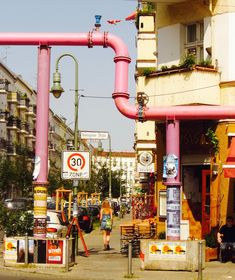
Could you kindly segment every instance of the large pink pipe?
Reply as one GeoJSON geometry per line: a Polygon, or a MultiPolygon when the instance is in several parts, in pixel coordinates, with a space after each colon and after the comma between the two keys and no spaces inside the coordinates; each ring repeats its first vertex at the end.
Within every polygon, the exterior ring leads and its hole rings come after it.
{"type": "MultiPolygon", "coordinates": [[[[138,107],[129,103],[128,84],[128,64],[131,63],[126,45],[117,37],[108,33],[89,32],[87,33],[0,33],[0,45],[44,45],[48,46],[51,45],[58,46],[62,45],[71,46],[89,46],[87,47],[97,46],[112,47],[116,53],[114,60],[116,64],[115,77],[115,85],[113,97],[116,105],[119,111],[128,118],[135,119],[139,119],[139,111],[138,107]]],[[[174,106],[162,107],[146,107],[143,112],[142,116],[143,120],[179,119],[212,119],[235,118],[235,106],[174,106]]]]}

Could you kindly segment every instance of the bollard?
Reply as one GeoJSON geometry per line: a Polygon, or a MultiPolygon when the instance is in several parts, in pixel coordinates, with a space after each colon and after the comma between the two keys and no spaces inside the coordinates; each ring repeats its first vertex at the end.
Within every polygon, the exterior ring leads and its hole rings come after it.
{"type": "Polygon", "coordinates": [[[198,246],[198,276],[197,280],[202,280],[202,248],[203,242],[201,241],[199,241],[198,246]]]}
{"type": "Polygon", "coordinates": [[[28,243],[28,233],[25,233],[25,263],[27,266],[28,262],[28,248],[29,250],[28,246],[29,248],[28,243]]]}
{"type": "Polygon", "coordinates": [[[128,245],[128,277],[132,276],[132,240],[129,240],[128,245]]]}
{"type": "Polygon", "coordinates": [[[68,272],[69,270],[69,243],[68,245],[69,241],[69,236],[66,236],[65,243],[65,271],[68,272]]]}
{"type": "Polygon", "coordinates": [[[3,266],[5,266],[5,244],[7,236],[7,232],[5,231],[4,230],[3,244],[4,248],[3,246],[3,266]]]}

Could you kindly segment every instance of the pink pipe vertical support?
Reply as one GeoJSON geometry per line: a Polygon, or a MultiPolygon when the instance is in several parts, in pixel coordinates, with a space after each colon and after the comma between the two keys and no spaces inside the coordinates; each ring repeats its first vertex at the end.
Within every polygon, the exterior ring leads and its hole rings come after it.
{"type": "Polygon", "coordinates": [[[38,76],[37,99],[37,109],[36,132],[36,137],[38,141],[36,143],[36,155],[40,160],[40,171],[38,176],[36,180],[39,183],[47,183],[48,167],[48,134],[49,112],[49,99],[50,77],[50,48],[47,46],[40,46],[38,49],[38,76]]]}
{"type": "Polygon", "coordinates": [[[167,176],[167,180],[165,184],[167,187],[167,229],[166,236],[167,240],[180,240],[180,219],[181,221],[180,212],[180,189],[181,183],[179,182],[180,174],[180,124],[178,120],[172,121],[167,121],[166,126],[166,149],[167,161],[169,158],[169,168],[167,162],[166,163],[167,176]]]}
{"type": "Polygon", "coordinates": [[[36,140],[35,159],[35,174],[36,180],[34,183],[34,236],[44,238],[46,237],[46,228],[47,206],[47,189],[48,181],[47,183],[48,173],[48,134],[49,112],[49,97],[50,75],[50,47],[46,46],[40,46],[38,49],[38,77],[37,100],[37,107],[36,130],[36,140]]]}

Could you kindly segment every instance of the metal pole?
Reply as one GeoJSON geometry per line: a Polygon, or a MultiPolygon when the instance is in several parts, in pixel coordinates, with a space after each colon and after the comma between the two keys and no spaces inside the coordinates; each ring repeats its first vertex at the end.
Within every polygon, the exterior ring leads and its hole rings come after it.
{"type": "MultiPolygon", "coordinates": [[[[80,143],[80,139],[78,139],[79,132],[78,127],[78,115],[79,99],[79,95],[78,90],[79,92],[78,85],[78,62],[76,58],[72,55],[67,53],[65,54],[63,54],[57,59],[56,64],[56,72],[58,72],[58,65],[61,58],[67,56],[71,57],[74,60],[75,64],[75,115],[74,140],[74,149],[77,150],[79,149],[80,143]]],[[[73,192],[75,198],[77,194],[77,192],[78,180],[73,180],[73,192]]]]}
{"type": "Polygon", "coordinates": [[[201,241],[199,241],[198,246],[198,278],[196,279],[201,280],[202,280],[202,246],[203,242],[201,241]]]}
{"type": "Polygon", "coordinates": [[[25,233],[25,262],[26,266],[28,263],[28,253],[29,249],[28,238],[28,233],[25,233]]]}
{"type": "Polygon", "coordinates": [[[112,171],[111,158],[111,138],[110,134],[108,134],[109,144],[109,198],[112,198],[112,184],[111,186],[112,182],[112,173],[111,175],[112,171]]]}
{"type": "Polygon", "coordinates": [[[132,276],[132,240],[129,240],[128,245],[128,276],[132,276]]]}
{"type": "Polygon", "coordinates": [[[65,244],[65,271],[68,272],[69,270],[69,245],[68,247],[69,243],[68,245],[69,241],[69,237],[67,236],[66,235],[65,244]]]}

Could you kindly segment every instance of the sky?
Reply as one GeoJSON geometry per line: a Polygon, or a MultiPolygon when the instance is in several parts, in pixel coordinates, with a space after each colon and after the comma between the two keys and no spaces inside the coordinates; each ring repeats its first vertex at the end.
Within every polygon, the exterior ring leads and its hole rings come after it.
{"type": "MultiPolygon", "coordinates": [[[[135,81],[134,77],[136,54],[136,30],[134,21],[125,21],[126,17],[136,10],[136,0],[42,0],[38,1],[34,0],[8,0],[1,3],[1,17],[0,32],[33,32],[80,33],[92,31],[95,23],[95,15],[102,15],[100,32],[106,31],[121,38],[127,47],[132,61],[129,67],[129,93],[131,97],[135,97],[135,81]],[[114,25],[108,24],[107,20],[117,19],[122,21],[114,25]]],[[[113,61],[115,54],[111,48],[104,48],[99,46],[95,46],[91,49],[83,46],[70,47],[64,46],[60,47],[52,46],[51,53],[51,87],[52,85],[52,75],[55,70],[56,61],[60,55],[67,53],[72,54],[78,61],[78,81],[79,95],[85,96],[79,98],[79,115],[78,120],[79,130],[86,131],[105,131],[109,132],[111,139],[111,147],[112,151],[133,151],[135,125],[135,121],[127,118],[119,113],[111,97],[114,90],[114,70],[115,64],[113,61]]],[[[37,89],[37,46],[0,46],[0,59],[4,63],[14,72],[19,75],[35,89],[37,89]]],[[[52,95],[50,98],[50,107],[54,113],[67,119],[67,123],[74,129],[74,105],[75,97],[74,93],[75,81],[75,62],[69,57],[63,57],[59,63],[59,69],[62,79],[61,84],[65,91],[60,99],[55,99],[52,95]]],[[[108,141],[104,141],[103,145],[106,150],[108,147],[108,141]]],[[[134,102],[134,98],[130,98],[131,102],[134,102]]]]}

